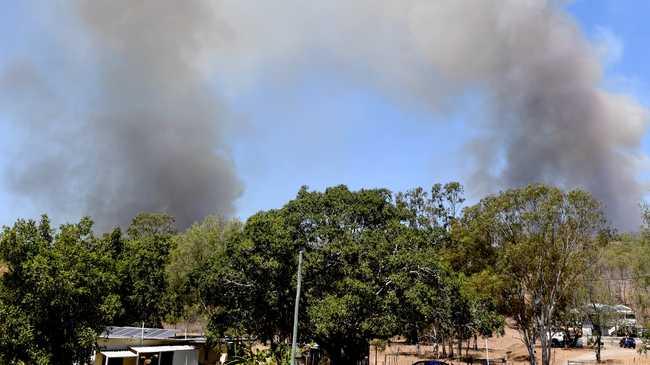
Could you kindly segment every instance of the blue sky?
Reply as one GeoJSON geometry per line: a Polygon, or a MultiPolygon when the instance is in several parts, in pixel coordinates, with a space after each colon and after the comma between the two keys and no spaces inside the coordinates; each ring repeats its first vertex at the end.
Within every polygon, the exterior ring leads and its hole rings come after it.
{"type": "MultiPolygon", "coordinates": [[[[244,181],[246,191],[238,203],[240,215],[245,217],[258,210],[280,206],[294,195],[302,184],[318,189],[340,183],[356,188],[378,186],[400,191],[416,186],[429,186],[435,182],[462,181],[467,171],[467,161],[461,156],[464,144],[471,138],[471,131],[465,128],[463,121],[478,117],[481,109],[470,102],[441,122],[427,112],[417,113],[403,108],[370,89],[358,89],[327,74],[305,79],[292,94],[275,95],[272,91],[261,89],[237,102],[241,110],[249,110],[246,115],[264,137],[239,141],[234,148],[235,160],[240,174],[244,181]],[[305,146],[296,150],[309,151],[304,155],[296,156],[285,146],[300,143],[305,146]],[[304,120],[309,120],[319,127],[319,135],[310,135],[310,129],[304,128],[304,120]],[[269,115],[286,122],[271,127],[267,122],[269,115]],[[295,105],[301,106],[297,111],[295,105]]],[[[580,0],[569,4],[568,11],[574,16],[587,36],[595,42],[602,42],[603,33],[610,35],[622,48],[620,56],[606,66],[607,88],[635,95],[645,106],[650,105],[649,85],[650,77],[650,48],[648,44],[650,29],[646,16],[650,11],[650,2],[627,0],[580,0]]],[[[645,137],[644,150],[650,153],[650,139],[645,137]]]]}
{"type": "MultiPolygon", "coordinates": [[[[372,89],[353,84],[332,74],[320,72],[301,79],[298,85],[278,93],[271,83],[258,82],[258,87],[230,99],[232,112],[251,126],[240,132],[230,143],[232,159],[244,186],[244,193],[236,203],[238,217],[245,218],[258,210],[278,207],[293,197],[302,184],[318,190],[334,184],[346,184],[352,188],[371,187],[386,187],[395,191],[452,180],[461,181],[467,172],[467,162],[462,156],[463,148],[472,135],[463,122],[480,116],[480,106],[473,100],[463,100],[454,114],[445,116],[442,122],[428,112],[404,108],[372,89]]],[[[646,21],[650,10],[650,2],[642,0],[577,0],[567,6],[568,11],[574,16],[587,37],[598,43],[606,39],[619,51],[607,63],[605,87],[632,94],[646,106],[650,105],[650,57],[650,24],[646,21]]],[[[21,55],[40,58],[32,52],[48,52],[46,48],[32,49],[30,42],[38,37],[46,36],[42,23],[34,22],[29,10],[23,8],[22,2],[12,2],[5,6],[0,19],[0,62],[21,55]]],[[[9,224],[19,217],[32,217],[42,213],[42,207],[11,195],[5,187],[0,186],[0,224],[9,224]]],[[[10,155],[21,147],[14,144],[16,133],[0,110],[0,167],[17,162],[10,155]]],[[[644,138],[644,150],[650,153],[650,138],[644,138]]],[[[57,62],[65,62],[57,59],[50,67],[56,73],[57,62]]],[[[55,217],[57,212],[47,212],[55,217]]]]}

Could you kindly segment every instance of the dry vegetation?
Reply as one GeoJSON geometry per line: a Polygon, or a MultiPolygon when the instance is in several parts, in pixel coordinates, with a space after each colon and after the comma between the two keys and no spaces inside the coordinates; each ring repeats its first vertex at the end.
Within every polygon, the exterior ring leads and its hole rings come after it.
{"type": "MultiPolygon", "coordinates": [[[[382,350],[371,347],[370,351],[369,364],[374,365],[410,365],[419,360],[436,358],[434,345],[407,345],[402,342],[392,342],[382,350]]],[[[522,342],[519,334],[512,325],[507,325],[503,336],[489,338],[487,344],[490,359],[505,360],[507,364],[528,364],[528,354],[526,348],[522,342]]],[[[618,345],[618,339],[612,337],[609,341],[604,339],[605,345],[602,354],[603,363],[624,365],[641,364],[650,364],[650,356],[642,355],[632,349],[621,349],[618,345]]],[[[595,362],[595,355],[593,349],[585,347],[581,349],[553,349],[551,363],[553,365],[565,365],[569,361],[576,361],[588,363],[595,362]]],[[[474,359],[476,363],[486,358],[485,345],[485,339],[479,339],[479,351],[463,349],[463,361],[444,359],[442,360],[450,364],[467,364],[470,358],[474,359]]],[[[471,346],[475,345],[472,340],[471,346]]]]}

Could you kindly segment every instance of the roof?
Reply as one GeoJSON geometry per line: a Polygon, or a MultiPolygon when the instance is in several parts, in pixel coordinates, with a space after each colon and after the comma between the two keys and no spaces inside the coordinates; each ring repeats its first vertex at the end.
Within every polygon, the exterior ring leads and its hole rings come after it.
{"type": "Polygon", "coordinates": [[[196,350],[196,346],[184,345],[175,345],[171,346],[152,346],[132,347],[129,348],[137,353],[156,353],[160,352],[181,351],[187,351],[196,350]]]}
{"type": "Polygon", "coordinates": [[[621,304],[613,306],[614,305],[610,305],[598,303],[593,304],[585,304],[585,308],[589,311],[597,310],[607,312],[613,312],[629,314],[635,313],[631,308],[621,304]]]}
{"type": "Polygon", "coordinates": [[[108,358],[122,358],[137,357],[137,354],[133,352],[129,351],[102,351],[101,354],[108,358]]]}
{"type": "Polygon", "coordinates": [[[633,313],[632,309],[630,307],[620,304],[615,306],[614,305],[614,309],[618,312],[625,313],[633,313]]]}
{"type": "Polygon", "coordinates": [[[170,339],[176,336],[176,330],[165,329],[129,327],[119,327],[111,326],[106,328],[105,331],[99,336],[103,338],[116,339],[140,338],[149,339],[170,339]]]}

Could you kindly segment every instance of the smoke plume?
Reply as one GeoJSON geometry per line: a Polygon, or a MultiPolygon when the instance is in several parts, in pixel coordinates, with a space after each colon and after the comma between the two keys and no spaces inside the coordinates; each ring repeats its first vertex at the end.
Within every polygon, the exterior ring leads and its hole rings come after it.
{"type": "Polygon", "coordinates": [[[11,188],[52,211],[91,215],[104,228],[117,224],[125,225],[140,211],[164,211],[173,214],[181,228],[210,213],[233,214],[233,203],[242,190],[227,150],[224,133],[227,113],[210,84],[209,74],[202,69],[202,57],[215,41],[215,19],[206,2],[146,1],[111,1],[80,1],[68,11],[77,18],[83,38],[61,33],[69,52],[81,53],[83,63],[76,60],[74,66],[60,69],[50,64],[50,72],[62,72],[56,80],[41,76],[35,67],[16,66],[6,72],[3,90],[10,95],[13,105],[25,105],[16,113],[15,122],[26,131],[25,142],[35,146],[23,145],[20,152],[22,164],[11,165],[8,175],[11,188]]]}
{"type": "MultiPolygon", "coordinates": [[[[440,115],[450,112],[466,95],[479,95],[484,100],[485,117],[470,123],[475,138],[466,150],[474,163],[469,184],[484,193],[532,182],[545,182],[588,189],[604,203],[609,216],[620,228],[635,228],[639,220],[638,204],[643,193],[637,178],[641,139],[646,130],[647,110],[630,97],[603,90],[602,48],[587,39],[560,3],[552,0],[402,0],[309,1],[287,0],[267,2],[242,0],[202,1],[130,1],[80,2],[73,10],[92,45],[88,68],[97,73],[86,108],[61,110],[64,100],[51,106],[49,114],[64,115],[55,127],[42,121],[47,108],[28,108],[15,112],[28,128],[40,128],[41,138],[51,144],[46,154],[28,161],[23,169],[11,168],[12,186],[21,193],[52,203],[80,191],[85,211],[108,221],[122,222],[138,210],[168,210],[186,224],[210,211],[230,213],[241,188],[227,153],[230,118],[224,108],[228,102],[218,95],[254,87],[261,77],[283,85],[306,74],[326,70],[385,93],[407,108],[418,107],[440,115]]],[[[4,78],[4,86],[22,82],[20,96],[32,100],[54,100],[58,91],[29,85],[42,81],[19,68],[4,78]]]]}

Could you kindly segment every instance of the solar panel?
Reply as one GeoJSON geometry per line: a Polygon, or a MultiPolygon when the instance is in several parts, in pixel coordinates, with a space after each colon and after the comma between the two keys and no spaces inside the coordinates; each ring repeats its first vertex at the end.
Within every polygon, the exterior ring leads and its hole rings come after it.
{"type": "Polygon", "coordinates": [[[144,328],[144,329],[136,327],[116,327],[112,326],[106,328],[106,330],[102,333],[101,337],[110,338],[134,338],[155,339],[165,339],[172,338],[176,336],[176,330],[149,328],[144,328]]]}

